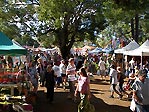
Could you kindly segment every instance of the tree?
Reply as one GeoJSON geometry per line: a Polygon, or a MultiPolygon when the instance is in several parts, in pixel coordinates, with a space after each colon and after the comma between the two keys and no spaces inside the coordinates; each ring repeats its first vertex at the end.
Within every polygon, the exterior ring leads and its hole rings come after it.
{"type": "Polygon", "coordinates": [[[11,19],[12,13],[8,13],[8,9],[6,8],[9,6],[5,6],[7,5],[3,2],[5,1],[0,1],[0,31],[5,33],[6,34],[12,39],[14,37],[18,37],[19,35],[17,34],[19,34],[18,30],[19,30],[17,26],[11,23],[12,17],[11,19]]]}
{"type": "Polygon", "coordinates": [[[31,38],[37,36],[37,31],[41,29],[39,29],[40,24],[38,24],[39,22],[36,16],[35,5],[39,5],[39,3],[34,0],[2,0],[4,1],[0,1],[0,31],[4,32],[6,34],[12,39],[16,40],[22,45],[29,45],[33,46],[35,42],[36,41],[31,38]],[[33,43],[30,43],[31,42],[33,43]]]}
{"type": "Polygon", "coordinates": [[[105,20],[101,10],[102,6],[102,2],[98,0],[56,0],[58,1],[52,0],[40,0],[39,12],[39,16],[40,20],[44,21],[44,22],[47,26],[43,31],[42,33],[49,36],[47,37],[49,38],[53,38],[53,43],[57,45],[59,47],[63,58],[66,59],[66,57],[70,54],[70,50],[74,43],[75,42],[82,41],[86,38],[90,38],[88,39],[93,40],[95,39],[94,31],[96,31],[97,29],[98,33],[101,29],[104,29],[104,26],[105,20]]]}
{"type": "Polygon", "coordinates": [[[142,40],[142,38],[139,38],[141,33],[141,32],[147,34],[147,32],[143,32],[146,30],[142,30],[145,28],[146,29],[143,25],[142,23],[146,22],[145,21],[146,21],[144,17],[148,14],[146,14],[148,11],[147,4],[148,4],[147,0],[106,0],[108,1],[104,2],[105,8],[105,13],[104,13],[106,16],[110,21],[111,23],[111,21],[115,24],[118,22],[116,21],[120,21],[124,23],[129,25],[130,27],[130,31],[129,29],[128,33],[131,32],[131,37],[138,42],[140,40],[142,40]],[[142,19],[141,21],[139,25],[140,18],[141,19],[142,19]],[[143,19],[142,17],[143,15],[143,19]],[[141,22],[143,21],[144,21],[144,22],[141,22]]]}
{"type": "MultiPolygon", "coordinates": [[[[9,31],[10,32],[5,34],[10,35],[16,40],[23,45],[30,45],[30,43],[33,37],[37,38],[37,39],[43,46],[48,47],[58,46],[64,59],[68,56],[70,49],[75,42],[83,41],[86,38],[92,41],[96,39],[96,36],[94,35],[94,31],[100,32],[99,31],[105,28],[104,27],[105,20],[101,10],[102,6],[102,1],[94,0],[83,0],[79,1],[73,0],[72,1],[68,0],[59,0],[55,2],[55,0],[48,0],[45,2],[44,0],[40,0],[40,2],[37,0],[4,0],[6,1],[1,1],[0,13],[1,17],[0,21],[2,21],[0,25],[1,25],[1,29],[0,30],[4,32],[8,32],[9,31]],[[11,32],[9,29],[11,26],[11,32]],[[37,9],[38,7],[38,11],[37,13],[37,9]],[[17,34],[16,36],[13,34],[17,34]]],[[[32,44],[34,44],[34,42],[31,43],[32,44]]]]}

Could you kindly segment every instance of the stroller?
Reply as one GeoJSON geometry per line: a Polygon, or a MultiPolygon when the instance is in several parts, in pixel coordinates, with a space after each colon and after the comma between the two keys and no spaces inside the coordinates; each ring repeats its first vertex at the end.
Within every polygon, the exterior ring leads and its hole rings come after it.
{"type": "Polygon", "coordinates": [[[125,91],[131,91],[133,89],[131,88],[134,81],[135,80],[128,80],[128,82],[123,86],[125,87],[123,87],[125,91]]]}
{"type": "Polygon", "coordinates": [[[134,84],[134,82],[136,78],[135,74],[134,73],[130,73],[129,78],[126,84],[125,86],[124,84],[124,89],[125,91],[132,90],[132,87],[131,89],[133,82],[134,84]]]}

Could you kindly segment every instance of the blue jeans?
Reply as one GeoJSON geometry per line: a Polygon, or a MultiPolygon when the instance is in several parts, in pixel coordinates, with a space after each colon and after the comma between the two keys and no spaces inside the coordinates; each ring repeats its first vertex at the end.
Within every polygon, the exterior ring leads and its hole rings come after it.
{"type": "Polygon", "coordinates": [[[149,105],[142,105],[136,104],[136,112],[149,112],[149,105]]]}

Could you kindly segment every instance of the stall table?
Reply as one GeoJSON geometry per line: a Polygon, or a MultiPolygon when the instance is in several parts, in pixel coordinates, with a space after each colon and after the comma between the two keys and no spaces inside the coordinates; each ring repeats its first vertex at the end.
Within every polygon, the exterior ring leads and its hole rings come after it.
{"type": "Polygon", "coordinates": [[[0,88],[6,87],[4,88],[10,88],[11,89],[11,93],[10,93],[13,97],[14,93],[14,88],[19,86],[17,85],[19,84],[0,84],[0,88]]]}

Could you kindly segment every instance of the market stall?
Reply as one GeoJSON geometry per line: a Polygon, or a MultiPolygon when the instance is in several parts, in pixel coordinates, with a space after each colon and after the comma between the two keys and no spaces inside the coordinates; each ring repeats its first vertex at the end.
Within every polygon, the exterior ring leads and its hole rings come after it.
{"type": "Polygon", "coordinates": [[[145,60],[143,60],[143,57],[148,57],[149,56],[149,40],[146,40],[141,46],[133,50],[127,51],[124,52],[124,55],[128,55],[128,56],[140,56],[141,57],[141,60],[140,61],[141,61],[141,66],[145,63],[146,60],[148,61],[148,59],[145,60]],[[143,62],[144,61],[144,62],[143,62]]]}
{"type": "MultiPolygon", "coordinates": [[[[15,107],[16,103],[17,105],[19,104],[20,108],[21,106],[24,111],[23,104],[27,102],[23,99],[23,96],[27,97],[25,96],[27,95],[21,95],[24,85],[21,85],[25,83],[23,82],[26,81],[26,82],[29,80],[25,80],[22,81],[23,77],[22,79],[19,79],[22,74],[23,73],[19,74],[19,68],[13,66],[12,56],[18,56],[25,55],[27,54],[27,50],[20,45],[15,42],[14,42],[7,37],[6,35],[1,32],[0,33],[0,40],[1,38],[0,45],[0,107],[2,104],[2,107],[7,106],[11,106],[15,107]],[[5,59],[6,58],[8,59],[5,59]]],[[[9,108],[0,108],[1,109],[0,111],[4,111],[2,112],[8,111],[12,111],[8,109],[12,108],[11,107],[9,108]]],[[[32,112],[32,111],[33,110],[29,111],[32,112]]]]}
{"type": "Polygon", "coordinates": [[[126,51],[134,50],[135,49],[139,47],[139,44],[134,40],[129,43],[129,44],[124,47],[114,50],[114,53],[117,54],[122,54],[126,51]]]}
{"type": "Polygon", "coordinates": [[[124,55],[135,56],[149,56],[149,40],[146,40],[141,46],[133,50],[126,51],[125,50],[124,55]]]}
{"type": "Polygon", "coordinates": [[[9,55],[13,56],[20,55],[26,55],[27,54],[27,50],[21,46],[18,45],[7,37],[6,35],[1,32],[0,33],[0,40],[1,38],[0,45],[0,55],[9,55]]]}
{"type": "Polygon", "coordinates": [[[139,47],[139,44],[134,40],[132,41],[127,45],[124,47],[114,50],[115,55],[116,59],[116,62],[119,64],[117,65],[122,67],[122,68],[126,66],[123,64],[127,62],[127,58],[126,58],[124,63],[124,52],[133,50],[139,47]]]}
{"type": "Polygon", "coordinates": [[[90,51],[88,51],[88,54],[97,54],[102,53],[102,48],[97,47],[97,48],[94,49],[90,51]]]}

